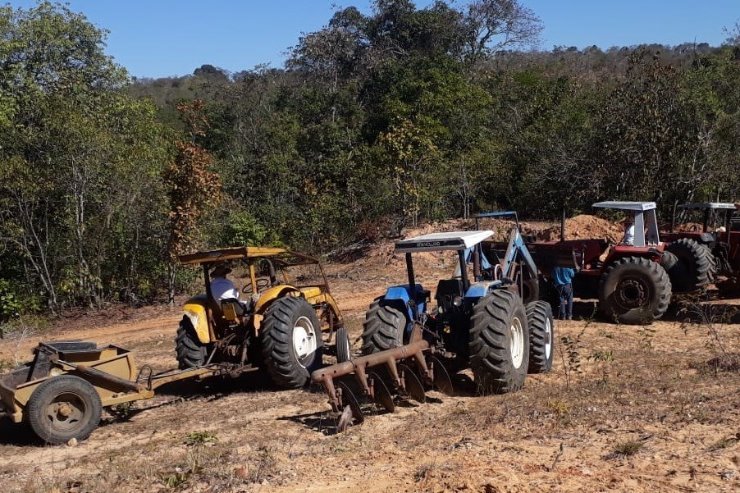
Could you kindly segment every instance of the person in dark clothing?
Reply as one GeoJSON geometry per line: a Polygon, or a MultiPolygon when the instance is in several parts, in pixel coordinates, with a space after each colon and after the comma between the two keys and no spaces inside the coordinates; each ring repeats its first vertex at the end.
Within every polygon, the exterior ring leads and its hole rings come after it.
{"type": "Polygon", "coordinates": [[[574,268],[555,266],[552,271],[552,279],[559,296],[559,309],[558,318],[561,320],[572,320],[573,296],[573,292],[572,281],[576,272],[574,268]]]}

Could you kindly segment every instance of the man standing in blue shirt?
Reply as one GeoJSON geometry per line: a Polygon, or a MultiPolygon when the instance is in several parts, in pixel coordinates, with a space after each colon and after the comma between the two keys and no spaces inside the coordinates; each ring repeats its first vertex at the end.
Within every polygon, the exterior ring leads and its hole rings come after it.
{"type": "Polygon", "coordinates": [[[575,269],[571,268],[557,266],[552,269],[552,279],[559,296],[559,320],[572,320],[573,294],[572,281],[575,275],[575,269]]]}

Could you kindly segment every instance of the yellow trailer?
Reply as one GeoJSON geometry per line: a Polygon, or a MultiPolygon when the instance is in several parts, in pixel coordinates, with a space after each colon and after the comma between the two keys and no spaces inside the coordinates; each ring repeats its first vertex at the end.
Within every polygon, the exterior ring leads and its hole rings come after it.
{"type": "Polygon", "coordinates": [[[51,444],[65,443],[72,439],[84,440],[93,432],[100,422],[102,409],[133,401],[149,399],[155,396],[155,390],[162,385],[179,380],[223,374],[237,374],[250,368],[231,365],[211,364],[184,370],[171,370],[156,374],[146,365],[138,371],[131,351],[114,345],[98,346],[93,342],[73,341],[63,341],[50,343],[41,343],[34,349],[34,359],[0,378],[0,417],[6,417],[17,423],[26,421],[34,432],[44,441],[51,444]]]}

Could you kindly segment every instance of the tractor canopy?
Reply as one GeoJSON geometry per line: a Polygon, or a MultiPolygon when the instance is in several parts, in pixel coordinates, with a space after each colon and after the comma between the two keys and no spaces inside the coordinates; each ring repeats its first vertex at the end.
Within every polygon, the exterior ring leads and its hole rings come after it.
{"type": "Polygon", "coordinates": [[[479,231],[459,231],[436,233],[432,233],[397,241],[395,245],[395,251],[401,253],[407,253],[433,251],[448,250],[465,250],[473,247],[479,244],[493,235],[493,231],[489,230],[481,230],[479,231]]]}
{"type": "Polygon", "coordinates": [[[633,216],[634,230],[634,239],[630,246],[641,248],[649,246],[655,246],[660,244],[656,213],[656,202],[624,201],[604,201],[592,204],[592,207],[624,211],[633,216]]]}
{"type": "Polygon", "coordinates": [[[592,207],[628,211],[641,211],[656,210],[656,202],[623,201],[604,201],[592,204],[592,207]]]}
{"type": "Polygon", "coordinates": [[[696,209],[703,210],[707,209],[716,210],[735,210],[739,207],[734,203],[722,202],[705,202],[703,203],[688,203],[680,205],[679,204],[679,208],[684,209],[696,209]]]}
{"type": "Polygon", "coordinates": [[[307,255],[291,251],[283,248],[275,247],[241,246],[190,253],[178,256],[179,261],[184,265],[192,265],[215,264],[231,260],[264,258],[281,257],[287,258],[294,257],[290,264],[295,265],[318,263],[318,260],[307,255]]]}

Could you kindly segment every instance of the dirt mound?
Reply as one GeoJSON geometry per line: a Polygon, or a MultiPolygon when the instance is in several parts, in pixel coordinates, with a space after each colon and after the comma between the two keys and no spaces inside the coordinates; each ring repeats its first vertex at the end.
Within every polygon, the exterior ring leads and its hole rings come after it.
{"type": "MultiPolygon", "coordinates": [[[[594,239],[603,238],[615,243],[622,239],[624,232],[622,226],[599,217],[591,215],[579,215],[566,220],[566,234],[565,236],[567,240],[580,239],[594,239]]],[[[548,229],[544,232],[545,239],[549,241],[559,239],[560,235],[560,226],[555,226],[548,229]]]]}
{"type": "Polygon", "coordinates": [[[679,224],[675,226],[674,231],[679,232],[701,232],[703,229],[703,225],[699,223],[688,222],[686,223],[679,224]]]}

